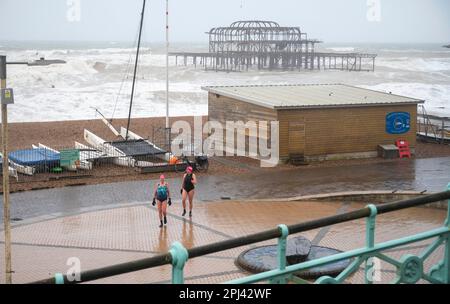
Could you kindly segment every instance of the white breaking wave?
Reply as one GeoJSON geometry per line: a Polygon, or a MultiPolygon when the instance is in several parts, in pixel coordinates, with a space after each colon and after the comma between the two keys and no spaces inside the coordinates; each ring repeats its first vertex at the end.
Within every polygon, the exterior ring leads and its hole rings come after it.
{"type": "MultiPolygon", "coordinates": [[[[15,104],[10,107],[10,121],[16,122],[91,119],[96,117],[95,107],[108,117],[125,118],[128,113],[135,48],[115,48],[110,45],[104,49],[88,48],[84,49],[26,50],[6,51],[9,61],[20,60],[33,60],[42,57],[67,60],[67,64],[42,67],[8,66],[8,86],[15,89],[15,104]],[[120,96],[118,90],[122,87],[120,96]]],[[[375,73],[356,72],[352,73],[336,71],[254,71],[238,73],[231,73],[204,71],[201,67],[181,66],[182,60],[175,66],[175,58],[170,58],[170,114],[176,116],[207,115],[207,93],[201,90],[201,86],[214,85],[238,85],[308,83],[347,83],[427,100],[426,107],[435,114],[450,115],[449,105],[450,87],[450,54],[437,56],[429,53],[420,56],[416,53],[409,56],[406,51],[397,56],[393,55],[377,57],[375,73]]],[[[140,57],[132,117],[165,116],[165,55],[152,52],[152,48],[143,48],[140,57]]],[[[356,49],[352,47],[338,47],[331,50],[350,52],[356,49]]],[[[377,53],[377,49],[369,52],[377,53]]]]}
{"type": "Polygon", "coordinates": [[[353,47],[330,47],[325,49],[330,50],[336,52],[354,52],[355,50],[355,48],[353,47]]]}
{"type": "Polygon", "coordinates": [[[417,49],[380,49],[380,52],[391,53],[397,53],[416,54],[418,53],[423,54],[449,54],[450,52],[450,50],[445,50],[447,49],[442,48],[442,50],[423,50],[417,49]]]}
{"type": "Polygon", "coordinates": [[[429,72],[450,71],[450,58],[420,58],[400,57],[395,58],[380,58],[377,62],[376,66],[380,67],[380,66],[396,70],[414,71],[425,72],[429,72]]]}
{"type": "Polygon", "coordinates": [[[429,114],[446,117],[450,117],[450,85],[422,84],[424,83],[381,83],[377,85],[367,86],[360,86],[366,88],[398,95],[406,96],[426,101],[425,102],[425,107],[429,114]]]}

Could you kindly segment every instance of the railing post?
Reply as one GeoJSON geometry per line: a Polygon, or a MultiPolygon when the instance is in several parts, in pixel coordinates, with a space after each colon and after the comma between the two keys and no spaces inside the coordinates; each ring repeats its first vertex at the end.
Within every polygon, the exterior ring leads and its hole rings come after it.
{"type": "MultiPolygon", "coordinates": [[[[444,263],[444,269],[443,280],[444,278],[446,284],[450,284],[450,235],[447,235],[446,238],[445,242],[444,263]]],[[[446,226],[450,228],[450,198],[448,201],[447,209],[447,213],[446,226]]],[[[450,190],[450,184],[449,182],[447,189],[450,190]]]]}
{"type": "MultiPolygon", "coordinates": [[[[278,227],[280,231],[281,235],[278,239],[277,254],[278,265],[278,269],[281,271],[285,270],[286,266],[286,258],[287,238],[288,234],[289,236],[289,231],[287,226],[283,224],[279,224],[278,227]]],[[[282,284],[286,284],[288,279],[284,278],[280,278],[282,279],[274,279],[269,283],[282,284]]]]}
{"type": "MultiPolygon", "coordinates": [[[[367,216],[366,223],[366,248],[373,248],[375,244],[375,227],[376,221],[377,209],[375,205],[372,204],[367,206],[370,210],[370,214],[368,218],[367,216]]],[[[369,257],[366,261],[365,266],[365,283],[368,284],[373,284],[373,257],[369,257]]]]}
{"type": "Polygon", "coordinates": [[[55,284],[59,285],[64,284],[64,275],[61,273],[56,273],[54,279],[55,277],[55,284]]]}
{"type": "Polygon", "coordinates": [[[442,278],[441,276],[442,281],[446,284],[450,284],[450,238],[450,234],[445,237],[444,253],[443,262],[444,263],[440,264],[442,267],[442,278]]]}
{"type": "MultiPolygon", "coordinates": [[[[450,198],[448,201],[447,211],[447,215],[445,223],[445,225],[449,227],[450,229],[450,198]]],[[[449,192],[450,190],[450,184],[449,182],[447,189],[449,192]]]]}
{"type": "Polygon", "coordinates": [[[176,242],[174,243],[173,243],[169,252],[171,254],[172,270],[172,284],[184,284],[184,274],[183,272],[185,264],[188,259],[188,253],[186,249],[181,243],[177,242],[176,242]]]}
{"type": "Polygon", "coordinates": [[[444,118],[442,118],[441,135],[441,143],[444,144],[445,140],[444,141],[445,137],[445,122],[444,118]]]}

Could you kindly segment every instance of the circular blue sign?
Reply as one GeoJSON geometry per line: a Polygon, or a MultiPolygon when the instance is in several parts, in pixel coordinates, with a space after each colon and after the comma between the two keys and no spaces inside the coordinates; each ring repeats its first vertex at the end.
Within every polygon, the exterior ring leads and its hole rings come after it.
{"type": "Polygon", "coordinates": [[[386,132],[389,134],[402,134],[406,133],[410,131],[410,114],[406,112],[392,112],[394,113],[389,113],[386,117],[386,132]]]}

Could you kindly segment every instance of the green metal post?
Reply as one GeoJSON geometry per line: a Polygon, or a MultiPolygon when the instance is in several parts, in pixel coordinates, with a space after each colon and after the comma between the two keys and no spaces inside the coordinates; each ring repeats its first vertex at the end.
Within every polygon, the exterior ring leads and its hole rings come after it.
{"type": "Polygon", "coordinates": [[[56,273],[55,276],[55,284],[64,284],[64,278],[63,274],[59,273],[56,273]]]}
{"type": "Polygon", "coordinates": [[[413,243],[420,242],[438,237],[444,234],[450,234],[449,229],[445,227],[435,229],[410,236],[377,244],[371,248],[366,247],[319,258],[298,264],[287,266],[285,270],[281,271],[277,269],[238,279],[226,282],[226,284],[249,284],[269,280],[274,277],[278,276],[279,277],[296,273],[300,271],[341,261],[357,257],[362,257],[373,256],[380,252],[413,243]]]}
{"type": "MultiPolygon", "coordinates": [[[[278,239],[277,254],[278,265],[278,269],[282,271],[286,269],[286,258],[287,238],[288,234],[289,236],[289,231],[287,226],[283,224],[279,224],[278,227],[281,233],[281,235],[278,239]]],[[[286,284],[288,279],[284,278],[275,278],[270,281],[270,283],[279,284],[286,284]]]]}
{"type": "MultiPolygon", "coordinates": [[[[445,237],[443,234],[438,240],[438,241],[433,244],[434,246],[425,254],[428,255],[439,246],[439,241],[443,241],[444,251],[444,255],[442,260],[437,264],[431,267],[429,274],[431,278],[436,280],[439,282],[446,284],[450,284],[450,234],[446,234],[445,237]]],[[[445,223],[445,228],[448,229],[450,228],[450,200],[449,198],[447,208],[447,217],[445,223]]],[[[447,189],[450,190],[450,184],[449,182],[447,189]]]]}
{"type": "MultiPolygon", "coordinates": [[[[373,248],[375,244],[375,227],[376,221],[377,209],[375,205],[372,204],[367,206],[370,210],[371,212],[369,217],[367,217],[366,222],[366,248],[373,248]]],[[[365,283],[368,284],[373,284],[373,270],[374,272],[373,265],[373,257],[369,257],[366,261],[365,266],[365,283]]]]}
{"type": "MultiPolygon", "coordinates": [[[[445,246],[444,261],[443,280],[444,280],[446,284],[450,284],[450,235],[447,235],[445,241],[445,246]]],[[[447,209],[447,213],[446,226],[450,228],[450,198],[448,201],[447,209]]],[[[450,190],[450,184],[449,182],[447,189],[450,190]]]]}
{"type": "Polygon", "coordinates": [[[185,264],[188,259],[188,253],[186,249],[181,243],[177,242],[173,243],[169,252],[171,254],[172,262],[172,283],[175,284],[184,284],[184,274],[183,272],[185,264]]]}
{"type": "MultiPolygon", "coordinates": [[[[450,199],[448,200],[447,213],[447,217],[445,223],[445,225],[449,227],[450,229],[450,199]]],[[[450,184],[449,182],[447,189],[449,192],[450,190],[450,184]]]]}
{"type": "Polygon", "coordinates": [[[445,248],[443,266],[442,280],[443,280],[445,284],[450,284],[450,235],[447,235],[445,239],[445,248]]]}

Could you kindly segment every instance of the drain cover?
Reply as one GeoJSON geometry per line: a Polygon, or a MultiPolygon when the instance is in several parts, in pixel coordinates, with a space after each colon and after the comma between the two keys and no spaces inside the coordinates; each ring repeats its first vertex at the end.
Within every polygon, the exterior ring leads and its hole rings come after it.
{"type": "MultiPolygon", "coordinates": [[[[240,254],[236,261],[237,265],[243,269],[252,273],[259,273],[273,270],[278,268],[277,257],[277,245],[269,245],[250,249],[240,254]]],[[[324,257],[341,253],[341,251],[332,248],[317,246],[311,246],[309,240],[301,237],[293,239],[288,243],[287,252],[287,259],[288,265],[297,264],[305,261],[309,261],[324,257]]],[[[322,266],[313,268],[294,274],[304,279],[316,279],[324,275],[335,276],[342,272],[351,263],[350,259],[345,260],[322,266]]]]}
{"type": "Polygon", "coordinates": [[[296,237],[292,239],[288,239],[287,243],[286,254],[286,258],[288,263],[291,264],[296,264],[305,261],[310,253],[311,249],[311,242],[307,239],[303,237],[299,236],[301,237],[296,237]]]}

